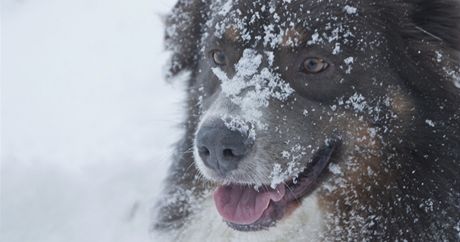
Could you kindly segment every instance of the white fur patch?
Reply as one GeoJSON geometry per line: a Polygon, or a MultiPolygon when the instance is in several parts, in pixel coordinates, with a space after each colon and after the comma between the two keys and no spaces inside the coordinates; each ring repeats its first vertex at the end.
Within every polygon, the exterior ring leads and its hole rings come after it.
{"type": "Polygon", "coordinates": [[[207,199],[203,207],[204,209],[194,216],[191,222],[185,226],[182,230],[178,231],[175,237],[170,240],[175,241],[200,242],[204,241],[241,242],[248,241],[252,242],[261,241],[288,241],[292,242],[299,241],[316,241],[320,240],[319,236],[323,228],[323,218],[318,203],[317,197],[315,193],[307,197],[297,209],[290,215],[278,222],[276,226],[264,231],[250,232],[241,232],[234,230],[227,226],[218,213],[211,198],[207,199]]]}

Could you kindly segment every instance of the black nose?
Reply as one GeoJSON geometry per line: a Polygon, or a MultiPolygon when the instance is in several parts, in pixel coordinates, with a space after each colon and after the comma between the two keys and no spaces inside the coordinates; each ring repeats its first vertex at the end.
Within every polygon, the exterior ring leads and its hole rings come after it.
{"type": "Polygon", "coordinates": [[[237,130],[231,130],[225,125],[223,121],[219,120],[217,121],[213,121],[207,124],[203,124],[197,134],[196,139],[196,144],[199,155],[202,160],[207,167],[214,170],[220,174],[224,175],[229,172],[236,169],[241,160],[251,151],[253,144],[253,139],[248,137],[248,134],[237,130]]]}

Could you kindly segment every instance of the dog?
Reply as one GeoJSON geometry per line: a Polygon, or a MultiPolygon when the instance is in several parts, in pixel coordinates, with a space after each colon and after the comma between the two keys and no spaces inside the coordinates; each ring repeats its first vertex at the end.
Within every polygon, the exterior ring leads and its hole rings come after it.
{"type": "Polygon", "coordinates": [[[185,134],[177,146],[161,198],[157,203],[153,227],[156,232],[173,240],[194,241],[459,241],[460,235],[460,4],[453,0],[397,0],[379,1],[357,0],[255,0],[180,0],[167,18],[166,39],[167,47],[172,53],[168,77],[183,79],[187,92],[185,134]]]}

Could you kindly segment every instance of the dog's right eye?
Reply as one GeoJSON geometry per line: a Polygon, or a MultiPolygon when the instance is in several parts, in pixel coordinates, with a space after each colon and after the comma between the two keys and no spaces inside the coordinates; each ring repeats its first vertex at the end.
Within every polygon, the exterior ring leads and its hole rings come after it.
{"type": "Polygon", "coordinates": [[[226,65],[227,60],[226,56],[224,52],[220,50],[214,50],[211,52],[211,56],[215,64],[223,66],[224,65],[226,65]]]}
{"type": "Polygon", "coordinates": [[[304,72],[310,74],[316,74],[321,72],[325,70],[329,67],[329,64],[327,62],[320,58],[314,57],[310,58],[307,58],[304,62],[302,67],[304,72]]]}

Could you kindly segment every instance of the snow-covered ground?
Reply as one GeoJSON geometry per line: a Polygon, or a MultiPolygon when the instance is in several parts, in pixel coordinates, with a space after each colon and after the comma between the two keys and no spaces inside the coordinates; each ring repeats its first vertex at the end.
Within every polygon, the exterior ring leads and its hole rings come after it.
{"type": "Polygon", "coordinates": [[[181,101],[183,97],[180,84],[169,85],[164,80],[162,72],[167,54],[162,49],[163,28],[160,17],[174,5],[174,0],[41,0],[2,0],[1,28],[1,152],[0,241],[9,242],[129,242],[138,242],[155,240],[149,233],[150,209],[159,191],[161,181],[165,174],[172,143],[176,141],[181,132],[176,126],[181,119],[181,101]]]}

